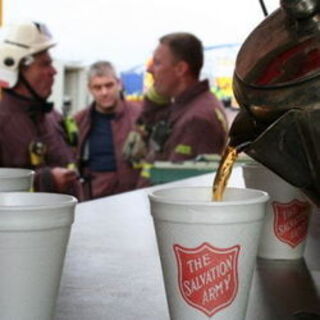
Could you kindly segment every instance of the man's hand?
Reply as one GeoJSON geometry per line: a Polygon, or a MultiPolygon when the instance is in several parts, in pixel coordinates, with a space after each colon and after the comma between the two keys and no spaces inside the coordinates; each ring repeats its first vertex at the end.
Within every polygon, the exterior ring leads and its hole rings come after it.
{"type": "Polygon", "coordinates": [[[56,167],[51,170],[51,171],[54,181],[57,191],[58,192],[65,192],[76,182],[77,178],[77,172],[74,170],[72,170],[60,167],[56,167]]]}

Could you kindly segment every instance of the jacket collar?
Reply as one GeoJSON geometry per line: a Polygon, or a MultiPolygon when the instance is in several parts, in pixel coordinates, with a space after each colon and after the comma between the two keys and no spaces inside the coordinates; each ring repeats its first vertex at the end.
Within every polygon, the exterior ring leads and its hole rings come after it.
{"type": "Polygon", "coordinates": [[[178,105],[184,104],[190,101],[201,93],[205,91],[209,90],[209,82],[206,78],[206,80],[200,81],[191,87],[186,90],[178,96],[175,98],[173,98],[173,104],[178,105]]]}
{"type": "Polygon", "coordinates": [[[42,103],[38,101],[21,95],[12,90],[4,90],[3,93],[1,101],[3,102],[3,106],[8,106],[9,109],[10,107],[10,111],[20,112],[24,112],[28,114],[32,117],[36,117],[41,116],[45,113],[42,110],[42,103]]]}
{"type": "MultiPolygon", "coordinates": [[[[119,99],[117,103],[117,105],[115,111],[114,110],[115,119],[119,118],[124,114],[125,110],[125,104],[126,104],[125,100],[119,99]]],[[[95,109],[95,102],[93,102],[90,106],[90,110],[91,114],[95,109]]]]}

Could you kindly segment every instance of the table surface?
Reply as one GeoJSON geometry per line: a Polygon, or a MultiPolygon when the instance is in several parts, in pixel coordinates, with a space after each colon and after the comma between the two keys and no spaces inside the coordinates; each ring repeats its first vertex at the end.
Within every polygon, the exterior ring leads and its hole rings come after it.
{"type": "MultiPolygon", "coordinates": [[[[148,195],[152,190],[172,186],[211,186],[213,179],[213,173],[150,188],[142,189],[79,204],[76,210],[76,218],[73,226],[65,262],[57,304],[55,320],[169,320],[169,316],[162,277],[161,269],[153,224],[149,209],[148,195]]],[[[292,261],[282,261],[258,259],[251,290],[246,320],[292,320],[292,314],[297,311],[320,312],[319,294],[320,290],[320,214],[313,214],[304,259],[292,261]]],[[[240,168],[234,168],[229,186],[244,187],[240,168]]]]}

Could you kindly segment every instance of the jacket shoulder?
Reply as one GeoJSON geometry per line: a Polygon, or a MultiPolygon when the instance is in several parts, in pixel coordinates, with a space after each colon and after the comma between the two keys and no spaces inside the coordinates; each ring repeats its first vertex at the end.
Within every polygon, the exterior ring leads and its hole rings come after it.
{"type": "Polygon", "coordinates": [[[190,122],[194,122],[201,125],[205,124],[210,124],[216,126],[219,122],[224,131],[226,130],[227,126],[227,117],[222,103],[218,100],[214,94],[209,91],[206,91],[197,97],[192,103],[193,105],[191,109],[192,110],[187,118],[190,122]]]}
{"type": "Polygon", "coordinates": [[[0,102],[0,131],[3,131],[5,127],[10,126],[10,125],[14,120],[16,116],[14,115],[9,106],[0,102]]]}
{"type": "Polygon", "coordinates": [[[89,115],[90,111],[90,107],[86,107],[86,108],[76,113],[74,116],[75,121],[78,123],[82,122],[83,120],[84,119],[89,115]]]}
{"type": "Polygon", "coordinates": [[[198,96],[198,102],[203,104],[205,106],[209,105],[208,106],[216,108],[223,108],[223,104],[222,103],[210,90],[204,92],[198,96]]]}
{"type": "Polygon", "coordinates": [[[54,121],[58,122],[62,121],[63,117],[61,113],[54,109],[49,113],[47,114],[48,116],[48,118],[52,119],[54,121]]]}
{"type": "Polygon", "coordinates": [[[125,113],[130,113],[132,117],[136,119],[140,115],[142,110],[142,106],[141,103],[137,102],[134,102],[125,100],[124,102],[125,108],[125,113]]]}

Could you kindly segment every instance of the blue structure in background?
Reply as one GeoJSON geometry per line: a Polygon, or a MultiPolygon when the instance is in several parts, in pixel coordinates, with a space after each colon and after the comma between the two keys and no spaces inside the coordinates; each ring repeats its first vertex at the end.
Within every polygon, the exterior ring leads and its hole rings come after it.
{"type": "Polygon", "coordinates": [[[120,76],[121,76],[121,80],[124,86],[125,93],[128,94],[141,94],[143,90],[143,73],[126,73],[122,72],[120,76]]]}
{"type": "Polygon", "coordinates": [[[125,93],[129,95],[135,94],[140,95],[143,91],[144,70],[143,69],[144,65],[138,65],[126,71],[120,73],[120,77],[122,82],[124,86],[125,93]]]}

